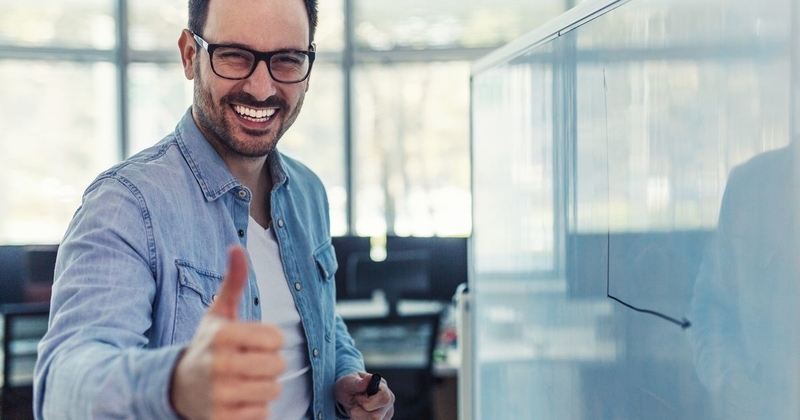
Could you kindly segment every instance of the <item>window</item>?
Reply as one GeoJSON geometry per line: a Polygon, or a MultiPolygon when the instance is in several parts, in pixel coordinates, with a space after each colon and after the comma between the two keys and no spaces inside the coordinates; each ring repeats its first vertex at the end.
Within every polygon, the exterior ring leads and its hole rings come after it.
{"type": "MultiPolygon", "coordinates": [[[[333,234],[376,234],[465,236],[471,233],[471,207],[469,153],[469,75],[471,62],[564,11],[573,0],[461,0],[394,2],[383,0],[323,0],[319,2],[318,54],[303,112],[279,145],[282,151],[306,163],[321,177],[328,190],[333,234]]],[[[187,0],[43,0],[32,3],[19,0],[0,0],[0,78],[14,82],[0,84],[0,243],[59,243],[87,185],[104,169],[154,143],[171,132],[192,101],[192,83],[183,77],[177,43],[180,32],[187,24],[187,0]]]]}

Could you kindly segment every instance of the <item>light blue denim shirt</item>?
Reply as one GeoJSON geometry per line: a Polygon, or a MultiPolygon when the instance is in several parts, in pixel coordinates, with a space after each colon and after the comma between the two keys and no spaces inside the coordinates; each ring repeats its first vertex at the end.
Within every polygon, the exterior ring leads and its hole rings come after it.
{"type": "MultiPolygon", "coordinates": [[[[245,245],[251,192],[237,181],[197,127],[188,110],[172,134],[150,148],[101,174],[88,188],[58,251],[48,331],[40,344],[35,374],[34,409],[36,418],[124,418],[163,419],[177,418],[168,398],[172,371],[181,350],[186,346],[207,309],[227,267],[227,249],[233,244],[245,245]]],[[[306,332],[313,377],[313,417],[330,419],[335,417],[334,381],[345,374],[365,370],[362,359],[339,316],[334,313],[336,260],[330,237],[328,205],[322,182],[307,167],[275,151],[267,159],[274,183],[271,199],[271,211],[285,272],[306,332]]],[[[257,283],[252,271],[240,304],[240,320],[261,321],[257,283]]]]}

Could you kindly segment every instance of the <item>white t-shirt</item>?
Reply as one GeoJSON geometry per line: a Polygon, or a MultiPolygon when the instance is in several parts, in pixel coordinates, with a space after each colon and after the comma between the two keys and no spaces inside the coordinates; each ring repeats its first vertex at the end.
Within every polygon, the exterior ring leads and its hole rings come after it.
{"type": "Polygon", "coordinates": [[[286,362],[286,368],[280,379],[282,390],[279,398],[270,404],[270,418],[279,419],[298,419],[309,418],[312,393],[312,380],[306,339],[298,310],[286,279],[275,234],[271,227],[264,229],[251,217],[248,224],[248,234],[247,247],[257,280],[262,317],[262,322],[275,325],[282,330],[284,337],[284,348],[282,354],[286,362]]]}

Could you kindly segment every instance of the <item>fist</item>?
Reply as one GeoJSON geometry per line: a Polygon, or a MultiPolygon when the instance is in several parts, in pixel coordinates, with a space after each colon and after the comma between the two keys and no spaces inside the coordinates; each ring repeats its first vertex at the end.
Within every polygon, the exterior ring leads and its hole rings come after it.
{"type": "Polygon", "coordinates": [[[257,323],[245,323],[238,320],[238,304],[247,281],[248,271],[247,257],[244,248],[236,246],[230,249],[228,268],[215,300],[201,321],[192,340],[179,358],[173,373],[170,394],[170,398],[176,412],[187,419],[263,419],[269,416],[269,403],[281,393],[278,378],[283,371],[285,364],[280,352],[283,345],[282,332],[274,326],[257,323]]]}

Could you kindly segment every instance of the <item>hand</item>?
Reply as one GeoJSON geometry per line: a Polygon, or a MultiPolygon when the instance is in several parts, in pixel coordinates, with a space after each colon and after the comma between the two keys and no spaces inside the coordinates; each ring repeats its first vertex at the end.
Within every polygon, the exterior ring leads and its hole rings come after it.
{"type": "Polygon", "coordinates": [[[391,419],[394,413],[393,405],[395,400],[395,396],[388,387],[386,381],[382,379],[377,393],[369,397],[365,394],[371,377],[368,373],[359,372],[347,375],[337,380],[334,386],[334,394],[337,402],[342,405],[351,419],[356,420],[391,419]]]}
{"type": "Polygon", "coordinates": [[[187,419],[265,419],[269,413],[268,403],[280,394],[280,386],[277,379],[286,365],[279,352],[283,345],[282,332],[274,326],[262,324],[238,322],[238,304],[248,276],[247,257],[242,247],[232,247],[229,252],[229,267],[215,300],[201,321],[193,338],[178,360],[172,376],[170,398],[176,412],[187,419]]]}

